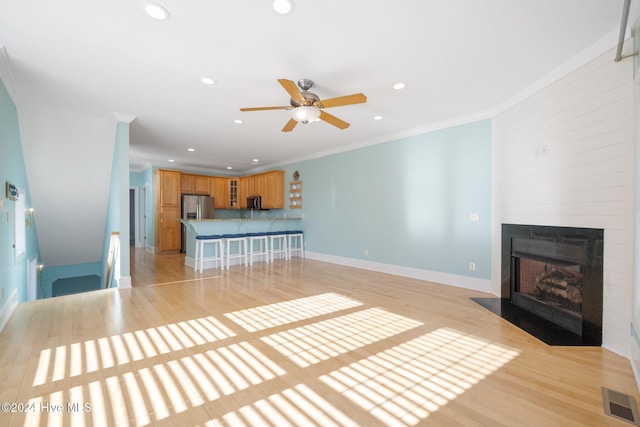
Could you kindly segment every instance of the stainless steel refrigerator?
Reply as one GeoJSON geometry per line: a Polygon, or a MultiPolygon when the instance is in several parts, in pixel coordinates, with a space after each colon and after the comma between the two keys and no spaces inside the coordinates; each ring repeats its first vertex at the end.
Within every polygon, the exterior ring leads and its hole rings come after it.
{"type": "MultiPolygon", "coordinates": [[[[183,194],[181,200],[181,218],[195,220],[210,219],[214,218],[214,198],[206,195],[197,195],[183,194]]],[[[183,223],[181,237],[182,241],[181,246],[181,252],[186,252],[186,227],[183,223]]]]}

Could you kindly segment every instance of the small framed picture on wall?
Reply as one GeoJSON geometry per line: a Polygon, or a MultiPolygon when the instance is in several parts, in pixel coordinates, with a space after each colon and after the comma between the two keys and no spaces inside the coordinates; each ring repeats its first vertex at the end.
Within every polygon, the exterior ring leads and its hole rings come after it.
{"type": "Polygon", "coordinates": [[[19,192],[17,187],[9,182],[8,180],[6,183],[6,197],[10,200],[14,201],[18,200],[19,196],[19,192]]]}

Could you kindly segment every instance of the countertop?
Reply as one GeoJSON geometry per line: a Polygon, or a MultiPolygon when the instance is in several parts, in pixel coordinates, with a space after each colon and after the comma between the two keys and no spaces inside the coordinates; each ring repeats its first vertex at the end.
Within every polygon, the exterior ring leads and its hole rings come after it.
{"type": "Polygon", "coordinates": [[[225,219],[227,218],[215,219],[202,219],[198,220],[190,219],[184,220],[186,219],[178,219],[181,221],[187,223],[195,223],[218,222],[233,222],[256,221],[275,221],[302,220],[302,217],[288,217],[286,218],[257,218],[253,219],[249,218],[231,218],[225,219]]]}

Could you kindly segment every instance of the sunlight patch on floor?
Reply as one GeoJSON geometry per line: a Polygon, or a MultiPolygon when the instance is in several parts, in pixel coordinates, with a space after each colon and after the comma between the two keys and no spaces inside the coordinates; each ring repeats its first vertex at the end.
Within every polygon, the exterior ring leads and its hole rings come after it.
{"type": "Polygon", "coordinates": [[[178,360],[170,360],[150,366],[135,368],[113,366],[108,372],[115,373],[100,380],[90,382],[86,387],[76,386],[67,390],[61,389],[31,398],[28,402],[34,410],[26,412],[24,426],[39,425],[45,419],[47,425],[55,426],[92,424],[145,426],[155,421],[160,421],[241,391],[286,374],[286,371],[246,341],[187,355],[178,360]]]}
{"type": "Polygon", "coordinates": [[[161,354],[165,354],[186,349],[232,337],[236,334],[213,317],[208,317],[155,327],[124,334],[84,341],[84,355],[81,343],[75,343],[68,346],[71,350],[71,362],[67,363],[69,358],[67,346],[59,346],[54,349],[49,348],[41,350],[32,386],[38,386],[46,383],[49,376],[53,382],[83,374],[82,368],[83,360],[86,365],[86,372],[92,372],[141,360],[161,354]]]}
{"type": "Polygon", "coordinates": [[[225,316],[249,332],[253,332],[284,325],[303,320],[363,305],[362,303],[335,293],[327,293],[318,295],[261,306],[224,314],[225,316]]]}
{"type": "Polygon", "coordinates": [[[252,427],[258,425],[296,426],[335,426],[362,425],[362,420],[388,426],[414,426],[517,356],[516,351],[449,328],[442,328],[422,335],[424,323],[378,307],[366,307],[356,300],[329,293],[224,314],[250,333],[242,338],[212,315],[41,350],[33,374],[33,392],[25,400],[35,409],[22,414],[25,426],[133,425],[139,427],[165,423],[192,425],[252,427]],[[274,326],[280,326],[276,334],[263,331],[274,326]],[[347,353],[349,358],[344,362],[338,357],[347,353]],[[284,326],[301,320],[303,325],[284,326]],[[199,422],[191,424],[191,417],[198,417],[199,422]],[[305,376],[312,380],[301,384],[305,376]],[[313,366],[313,371],[301,372],[313,366]]]}
{"type": "Polygon", "coordinates": [[[448,328],[442,328],[369,357],[322,376],[320,380],[361,407],[386,425],[410,426],[415,425],[513,359],[518,356],[519,352],[448,328]]]}
{"type": "Polygon", "coordinates": [[[225,414],[221,417],[213,420],[207,425],[214,426],[251,427],[258,426],[276,426],[280,427],[317,426],[329,427],[338,426],[359,426],[343,412],[329,403],[323,398],[304,384],[299,384],[292,388],[289,388],[244,406],[235,411],[225,414]]]}
{"type": "Polygon", "coordinates": [[[422,325],[422,323],[406,317],[395,314],[379,308],[371,308],[353,313],[328,319],[261,338],[263,342],[271,346],[301,367],[306,367],[409,330],[422,325]]]}

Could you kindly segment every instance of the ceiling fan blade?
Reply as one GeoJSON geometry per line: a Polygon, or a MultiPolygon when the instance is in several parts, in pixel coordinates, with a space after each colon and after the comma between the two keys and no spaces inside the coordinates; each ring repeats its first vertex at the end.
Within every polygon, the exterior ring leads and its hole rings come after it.
{"type": "Polygon", "coordinates": [[[360,103],[364,103],[367,101],[367,97],[363,93],[354,94],[340,97],[333,98],[325,100],[321,100],[320,102],[323,108],[327,108],[346,105],[356,104],[360,103]]]}
{"type": "Polygon", "coordinates": [[[292,119],[290,119],[284,127],[283,126],[282,132],[289,132],[293,130],[297,124],[298,123],[296,120],[292,119]]]}
{"type": "Polygon", "coordinates": [[[304,103],[306,99],[302,95],[296,84],[293,81],[285,79],[278,79],[278,81],[284,88],[289,94],[293,100],[304,103]]]}
{"type": "Polygon", "coordinates": [[[270,107],[258,107],[244,108],[240,108],[240,111],[246,112],[249,111],[254,111],[273,110],[289,109],[292,107],[288,106],[274,106],[270,107]]]}
{"type": "Polygon", "coordinates": [[[341,129],[345,129],[349,127],[351,125],[350,124],[326,112],[321,110],[319,118],[324,121],[341,129]]]}

